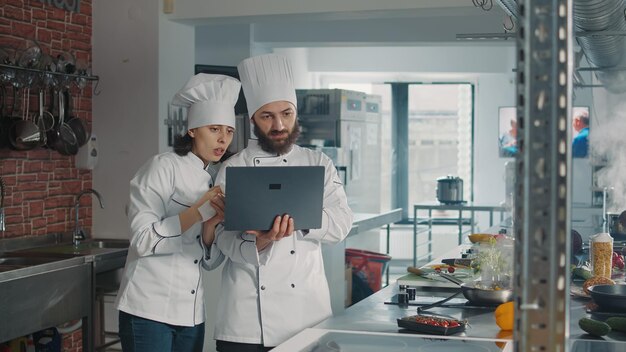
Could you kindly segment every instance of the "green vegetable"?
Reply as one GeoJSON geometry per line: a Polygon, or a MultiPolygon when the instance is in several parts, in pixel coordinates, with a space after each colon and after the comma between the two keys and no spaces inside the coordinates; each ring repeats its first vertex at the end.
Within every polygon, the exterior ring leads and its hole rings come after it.
{"type": "Polygon", "coordinates": [[[598,336],[602,336],[606,335],[611,331],[611,327],[607,323],[595,320],[588,318],[581,318],[579,321],[579,325],[581,329],[591,335],[598,336]]]}
{"type": "Polygon", "coordinates": [[[608,324],[611,328],[613,330],[622,332],[626,332],[626,317],[611,317],[606,320],[606,324],[608,324]]]}
{"type": "Polygon", "coordinates": [[[574,275],[581,278],[582,279],[586,280],[590,279],[593,275],[591,271],[582,267],[577,267],[572,270],[573,275],[574,275]]]}

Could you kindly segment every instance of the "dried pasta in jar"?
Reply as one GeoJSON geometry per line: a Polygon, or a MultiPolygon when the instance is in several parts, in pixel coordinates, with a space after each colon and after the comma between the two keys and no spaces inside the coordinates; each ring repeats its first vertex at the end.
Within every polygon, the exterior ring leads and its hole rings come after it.
{"type": "Polygon", "coordinates": [[[590,249],[591,269],[594,276],[603,277],[611,279],[613,244],[613,239],[608,233],[601,233],[591,237],[590,244],[590,249]]]}

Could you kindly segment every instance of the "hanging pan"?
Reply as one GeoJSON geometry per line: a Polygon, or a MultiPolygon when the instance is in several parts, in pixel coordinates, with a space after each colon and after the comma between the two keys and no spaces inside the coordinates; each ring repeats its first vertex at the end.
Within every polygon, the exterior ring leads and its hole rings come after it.
{"type": "Polygon", "coordinates": [[[59,106],[57,127],[48,133],[48,145],[61,154],[66,155],[75,155],[78,151],[78,146],[76,137],[73,131],[64,121],[65,109],[65,105],[63,93],[59,90],[58,95],[58,104],[59,106]]]}
{"type": "Polygon", "coordinates": [[[27,89],[23,97],[22,118],[13,123],[9,131],[9,139],[12,146],[15,150],[19,150],[21,151],[33,149],[40,145],[41,142],[45,135],[40,130],[36,123],[29,118],[29,95],[30,89],[27,89]]]}
{"type": "Polygon", "coordinates": [[[76,136],[77,144],[80,147],[86,144],[90,137],[90,133],[88,132],[88,128],[84,120],[77,116],[73,115],[73,109],[72,98],[69,90],[65,90],[64,93],[67,104],[67,108],[66,112],[65,117],[67,124],[72,130],[76,136]]]}

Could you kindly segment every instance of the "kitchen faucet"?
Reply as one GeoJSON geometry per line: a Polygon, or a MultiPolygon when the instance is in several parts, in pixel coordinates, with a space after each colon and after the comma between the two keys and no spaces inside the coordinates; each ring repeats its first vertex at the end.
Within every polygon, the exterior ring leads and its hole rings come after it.
{"type": "Polygon", "coordinates": [[[82,191],[77,195],[76,201],[74,205],[75,213],[75,228],[72,239],[73,244],[76,248],[79,245],[80,241],[86,238],[84,231],[79,227],[79,214],[80,200],[83,195],[91,193],[95,195],[100,203],[100,208],[104,208],[101,195],[93,189],[89,188],[82,191]]]}

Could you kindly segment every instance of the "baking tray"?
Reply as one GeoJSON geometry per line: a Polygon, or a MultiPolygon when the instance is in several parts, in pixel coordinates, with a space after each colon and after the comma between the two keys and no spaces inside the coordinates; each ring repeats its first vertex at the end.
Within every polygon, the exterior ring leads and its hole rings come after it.
{"type": "MultiPolygon", "coordinates": [[[[460,325],[453,327],[435,326],[430,324],[420,323],[414,320],[415,316],[409,316],[397,319],[398,328],[399,327],[420,333],[428,334],[443,335],[452,335],[464,331],[466,326],[465,322],[452,319],[445,319],[451,321],[456,321],[460,325]]],[[[442,319],[444,318],[432,317],[435,318],[442,319]]]]}

